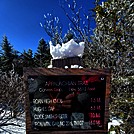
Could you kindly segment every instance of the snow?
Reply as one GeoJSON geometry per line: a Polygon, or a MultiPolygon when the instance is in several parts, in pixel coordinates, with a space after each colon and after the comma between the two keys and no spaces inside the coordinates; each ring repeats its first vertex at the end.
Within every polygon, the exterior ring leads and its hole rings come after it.
{"type": "MultiPolygon", "coordinates": [[[[114,126],[112,127],[119,126],[124,123],[123,122],[122,120],[115,117],[114,117],[110,120],[112,121],[108,123],[108,129],[109,131],[112,126],[114,126]]],[[[114,131],[110,131],[110,134],[116,134],[116,132],[114,131]]],[[[125,132],[121,130],[121,133],[119,134],[125,134],[125,132]]]]}
{"type": "Polygon", "coordinates": [[[116,132],[115,131],[111,131],[110,134],[116,134],[116,132]]]}
{"type": "Polygon", "coordinates": [[[22,114],[22,115],[17,118],[18,119],[13,119],[7,122],[8,123],[13,123],[17,125],[12,125],[4,126],[0,128],[0,134],[26,134],[26,129],[25,118],[25,114],[22,114]]]}
{"type": "Polygon", "coordinates": [[[68,57],[73,57],[77,56],[81,57],[83,56],[85,45],[84,47],[85,43],[83,42],[77,43],[73,40],[75,39],[72,39],[66,43],[62,43],[62,47],[60,44],[58,44],[55,46],[54,47],[51,41],[49,42],[50,48],[50,53],[53,59],[60,59],[68,57]]]}
{"type": "Polygon", "coordinates": [[[108,125],[108,129],[112,128],[110,127],[113,126],[120,126],[121,123],[124,123],[122,121],[116,118],[112,118],[112,122],[109,122],[108,125]]]}
{"type": "Polygon", "coordinates": [[[54,68],[52,67],[54,66],[50,65],[46,68],[54,68]]]}
{"type": "Polygon", "coordinates": [[[71,68],[83,68],[81,66],[77,65],[71,65],[71,68]]]}
{"type": "MultiPolygon", "coordinates": [[[[62,45],[58,44],[55,45],[57,46],[53,46],[52,42],[51,41],[49,42],[50,48],[50,53],[53,59],[61,59],[71,57],[77,57],[75,56],[80,57],[82,57],[84,52],[85,44],[86,43],[82,42],[77,43],[73,40],[75,39],[72,39],[66,43],[62,43],[62,45]]],[[[71,68],[83,68],[82,66],[76,65],[71,65],[71,68]]],[[[53,68],[53,66],[51,65],[49,65],[48,68],[53,68]]],[[[65,66],[66,70],[68,67],[69,66],[65,66]]]]}
{"type": "MultiPolygon", "coordinates": [[[[84,68],[82,66],[76,65],[71,65],[71,68],[84,68]]],[[[46,68],[54,68],[52,67],[54,66],[50,65],[46,68]]],[[[64,68],[66,69],[70,67],[66,66],[64,68]]]]}

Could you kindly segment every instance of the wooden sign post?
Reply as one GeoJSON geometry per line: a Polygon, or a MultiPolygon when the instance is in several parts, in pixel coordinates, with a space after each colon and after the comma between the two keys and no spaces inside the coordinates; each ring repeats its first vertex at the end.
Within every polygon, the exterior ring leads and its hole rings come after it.
{"type": "Polygon", "coordinates": [[[100,70],[80,69],[73,69],[53,68],[49,69],[43,68],[24,68],[24,76],[26,88],[26,133],[29,134],[76,134],[74,133],[84,134],[88,133],[93,134],[104,134],[108,133],[108,129],[107,124],[108,126],[109,111],[108,106],[109,102],[110,84],[110,74],[109,70],[100,70]]]}

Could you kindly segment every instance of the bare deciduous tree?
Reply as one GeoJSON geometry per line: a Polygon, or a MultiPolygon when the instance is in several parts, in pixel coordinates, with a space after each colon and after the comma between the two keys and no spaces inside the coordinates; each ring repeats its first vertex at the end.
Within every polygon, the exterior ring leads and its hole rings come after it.
{"type": "Polygon", "coordinates": [[[15,70],[12,70],[8,72],[10,73],[6,73],[1,71],[0,74],[0,129],[2,126],[13,125],[19,125],[14,123],[9,121],[13,119],[13,118],[17,118],[19,116],[23,113],[24,113],[24,91],[23,78],[18,75],[18,74],[13,71],[15,70]]]}

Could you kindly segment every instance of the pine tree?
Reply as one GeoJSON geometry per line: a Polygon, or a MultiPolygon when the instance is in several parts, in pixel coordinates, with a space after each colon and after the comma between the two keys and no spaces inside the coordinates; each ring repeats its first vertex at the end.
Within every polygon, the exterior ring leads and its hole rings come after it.
{"type": "Polygon", "coordinates": [[[50,50],[48,45],[43,38],[39,40],[39,44],[37,50],[37,51],[34,56],[34,60],[36,64],[40,67],[47,67],[50,63],[51,55],[50,54],[50,50]]]}
{"type": "Polygon", "coordinates": [[[2,64],[1,69],[2,71],[6,71],[6,72],[12,69],[12,65],[14,57],[13,48],[13,47],[9,42],[7,37],[5,36],[4,35],[1,46],[2,50],[1,55],[1,66],[2,64]]]}
{"type": "Polygon", "coordinates": [[[24,49],[24,51],[22,55],[23,67],[34,67],[35,66],[33,56],[33,51],[30,49],[28,49],[27,53],[24,49]]]}

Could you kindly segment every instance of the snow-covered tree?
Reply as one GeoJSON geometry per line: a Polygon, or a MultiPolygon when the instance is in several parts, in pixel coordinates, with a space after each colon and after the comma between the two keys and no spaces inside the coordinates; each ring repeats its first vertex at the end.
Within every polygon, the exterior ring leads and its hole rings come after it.
{"type": "MultiPolygon", "coordinates": [[[[133,40],[134,34],[134,29],[133,11],[134,3],[130,0],[117,0],[119,1],[114,0],[110,0],[106,2],[102,2],[102,5],[97,5],[95,9],[96,15],[96,27],[94,31],[94,35],[92,38],[93,45],[91,46],[98,48],[98,51],[97,49],[99,55],[98,60],[102,63],[100,67],[107,67],[113,69],[117,73],[122,75],[131,74],[132,76],[134,65],[134,64],[130,64],[134,61],[134,38],[133,40]]],[[[99,61],[96,65],[96,67],[99,63],[99,61]]]]}
{"type": "Polygon", "coordinates": [[[8,73],[4,72],[1,71],[0,74],[0,130],[3,126],[14,125],[20,125],[13,122],[11,120],[16,118],[22,114],[23,112],[24,114],[24,89],[23,78],[18,75],[14,70],[10,70],[8,73]]]}
{"type": "Polygon", "coordinates": [[[89,66],[95,67],[106,68],[107,68],[111,69],[112,73],[111,92],[111,98],[110,109],[111,115],[115,115],[122,118],[125,124],[124,127],[126,133],[132,132],[133,128],[132,129],[134,113],[131,111],[134,111],[134,98],[133,100],[134,94],[134,18],[133,20],[134,14],[134,2],[131,1],[133,0],[107,0],[107,2],[102,2],[102,4],[98,4],[95,9],[96,15],[95,22],[96,20],[96,27],[94,30],[94,34],[92,37],[92,42],[89,51],[90,55],[89,60],[89,66]]]}

